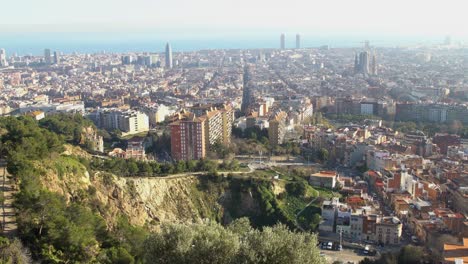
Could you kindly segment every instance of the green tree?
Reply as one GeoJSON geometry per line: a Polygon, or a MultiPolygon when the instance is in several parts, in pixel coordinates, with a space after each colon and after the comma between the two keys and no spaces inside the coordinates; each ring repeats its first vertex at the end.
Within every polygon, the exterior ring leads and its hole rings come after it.
{"type": "Polygon", "coordinates": [[[323,162],[324,162],[328,161],[329,155],[329,153],[327,149],[324,148],[320,149],[320,150],[318,154],[319,159],[323,162]]]}

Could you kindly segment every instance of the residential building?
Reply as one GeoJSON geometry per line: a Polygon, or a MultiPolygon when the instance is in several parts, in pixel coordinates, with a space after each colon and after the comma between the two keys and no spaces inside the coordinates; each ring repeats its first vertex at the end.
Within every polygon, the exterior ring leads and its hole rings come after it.
{"type": "Polygon", "coordinates": [[[334,171],[320,171],[320,172],[312,174],[309,178],[309,183],[313,186],[315,186],[327,188],[335,188],[339,178],[338,174],[334,171]]]}
{"type": "Polygon", "coordinates": [[[443,251],[443,253],[444,263],[449,264],[468,263],[468,238],[463,238],[463,241],[461,245],[455,244],[444,244],[443,251]]]}
{"type": "Polygon", "coordinates": [[[176,121],[170,124],[171,132],[171,154],[173,159],[178,160],[196,160],[204,158],[206,155],[206,136],[207,132],[205,123],[207,122],[206,116],[196,117],[195,114],[186,112],[176,121]]]}
{"type": "Polygon", "coordinates": [[[276,146],[282,144],[285,136],[286,130],[286,123],[287,113],[282,111],[281,111],[277,113],[269,120],[268,137],[269,136],[270,145],[272,146],[276,146]]]}
{"type": "Polygon", "coordinates": [[[396,217],[382,217],[376,224],[376,239],[375,239],[378,243],[382,243],[386,245],[395,245],[400,243],[400,239],[402,234],[402,224],[400,220],[396,217]]]}
{"type": "Polygon", "coordinates": [[[107,110],[100,110],[93,113],[89,116],[95,123],[99,127],[109,130],[115,130],[117,129],[121,131],[123,135],[127,135],[145,132],[149,130],[149,120],[147,115],[139,111],[132,110],[105,109],[107,110]]]}

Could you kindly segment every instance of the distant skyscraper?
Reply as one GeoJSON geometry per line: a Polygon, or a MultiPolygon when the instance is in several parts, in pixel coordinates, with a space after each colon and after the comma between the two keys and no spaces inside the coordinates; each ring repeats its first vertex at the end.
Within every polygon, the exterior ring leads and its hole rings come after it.
{"type": "Polygon", "coordinates": [[[285,48],[285,34],[283,34],[285,33],[281,34],[280,39],[280,47],[283,51],[285,48]]]}
{"type": "Polygon", "coordinates": [[[0,49],[0,67],[4,67],[8,66],[6,53],[5,49],[0,49]]]}
{"type": "Polygon", "coordinates": [[[44,59],[45,63],[50,64],[52,63],[51,50],[49,49],[45,49],[44,52],[44,59]]]}
{"type": "Polygon", "coordinates": [[[172,68],[173,66],[172,51],[171,47],[169,43],[166,44],[165,55],[165,67],[168,68],[172,68]]]}
{"type": "Polygon", "coordinates": [[[377,68],[378,66],[377,65],[375,52],[372,56],[372,61],[371,59],[370,67],[371,75],[377,75],[377,68]]]}
{"type": "Polygon", "coordinates": [[[251,79],[249,70],[248,66],[245,66],[244,68],[243,81],[243,91],[241,107],[241,111],[246,115],[248,114],[251,102],[251,97],[252,97],[250,85],[250,79],[251,79]]]}
{"type": "Polygon", "coordinates": [[[296,34],[296,49],[300,49],[301,47],[301,38],[300,34],[296,34]]]}
{"type": "Polygon", "coordinates": [[[53,57],[54,61],[54,64],[58,64],[60,60],[60,56],[58,52],[59,51],[54,51],[54,59],[53,57]]]}

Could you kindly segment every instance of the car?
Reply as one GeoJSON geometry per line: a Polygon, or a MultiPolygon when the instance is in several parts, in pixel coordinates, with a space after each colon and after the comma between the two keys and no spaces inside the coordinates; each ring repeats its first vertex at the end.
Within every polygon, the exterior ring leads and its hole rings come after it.
{"type": "Polygon", "coordinates": [[[321,245],[321,249],[327,249],[328,243],[329,242],[322,242],[321,245]]]}
{"type": "Polygon", "coordinates": [[[328,242],[326,248],[328,250],[332,250],[333,246],[333,243],[332,242],[328,242]]]}
{"type": "Polygon", "coordinates": [[[336,251],[341,251],[342,249],[342,245],[339,243],[335,242],[334,244],[333,242],[333,247],[332,249],[336,251]]]}
{"type": "Polygon", "coordinates": [[[368,255],[370,252],[370,246],[369,245],[365,245],[364,249],[362,253],[365,255],[368,255]]]}

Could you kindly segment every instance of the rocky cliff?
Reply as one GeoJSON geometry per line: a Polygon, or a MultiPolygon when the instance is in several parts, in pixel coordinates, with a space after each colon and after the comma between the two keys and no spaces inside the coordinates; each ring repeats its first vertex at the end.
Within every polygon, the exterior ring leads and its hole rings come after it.
{"type": "MultiPolygon", "coordinates": [[[[49,190],[60,193],[68,200],[80,201],[88,204],[93,208],[97,209],[111,227],[117,218],[123,215],[128,217],[130,223],[151,228],[157,228],[160,223],[172,222],[195,223],[214,221],[226,223],[232,221],[233,218],[245,215],[254,215],[259,213],[260,209],[258,198],[250,189],[237,186],[233,187],[232,180],[207,176],[190,176],[173,178],[169,177],[151,178],[125,178],[102,172],[89,172],[84,165],[75,158],[65,155],[61,155],[46,162],[36,163],[42,172],[42,184],[49,190]]],[[[74,150],[67,149],[68,154],[74,150]]]]}

